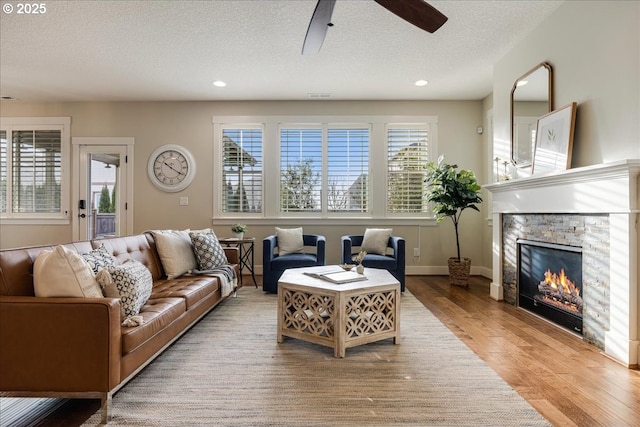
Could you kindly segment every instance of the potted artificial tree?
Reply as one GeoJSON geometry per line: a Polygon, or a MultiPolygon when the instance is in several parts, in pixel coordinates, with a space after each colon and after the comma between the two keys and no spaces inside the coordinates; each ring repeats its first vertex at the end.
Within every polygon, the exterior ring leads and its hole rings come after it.
{"type": "Polygon", "coordinates": [[[427,200],[433,204],[433,211],[436,215],[438,223],[447,217],[451,218],[454,226],[457,249],[457,257],[448,258],[449,276],[451,284],[462,286],[467,286],[471,262],[470,258],[461,258],[459,235],[459,223],[462,212],[468,208],[479,211],[476,205],[482,202],[479,192],[481,188],[472,170],[458,170],[458,166],[444,163],[444,157],[440,156],[437,163],[431,162],[427,166],[427,172],[425,181],[428,185],[427,200]]]}

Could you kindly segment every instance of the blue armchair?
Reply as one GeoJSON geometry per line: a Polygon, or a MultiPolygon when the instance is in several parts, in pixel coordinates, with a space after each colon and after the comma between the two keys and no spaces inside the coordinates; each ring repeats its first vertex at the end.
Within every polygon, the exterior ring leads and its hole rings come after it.
{"type": "Polygon", "coordinates": [[[278,280],[286,269],[291,268],[318,266],[325,265],[325,252],[326,240],[324,236],[318,235],[303,234],[303,242],[305,247],[315,247],[315,253],[311,252],[286,254],[281,256],[274,252],[277,246],[277,235],[271,235],[263,239],[263,291],[272,293],[276,293],[278,280]]]}
{"type": "MultiPolygon", "coordinates": [[[[362,263],[365,267],[379,268],[388,270],[400,283],[401,287],[401,292],[405,292],[405,239],[395,236],[390,236],[388,242],[387,246],[392,249],[393,254],[381,255],[368,253],[365,257],[362,263]]],[[[349,235],[341,237],[342,245],[342,263],[349,264],[353,263],[353,260],[360,250],[359,248],[362,244],[364,237],[363,235],[349,235]],[[354,250],[353,247],[358,247],[358,250],[354,250]]]]}

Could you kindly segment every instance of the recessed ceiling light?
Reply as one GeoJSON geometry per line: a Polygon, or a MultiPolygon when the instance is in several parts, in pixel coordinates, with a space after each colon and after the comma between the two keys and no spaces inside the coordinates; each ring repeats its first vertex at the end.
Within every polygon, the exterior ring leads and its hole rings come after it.
{"type": "Polygon", "coordinates": [[[218,80],[217,80],[213,82],[213,85],[217,87],[225,87],[226,85],[226,83],[222,81],[218,80]]]}
{"type": "Polygon", "coordinates": [[[414,85],[419,87],[424,86],[426,86],[428,83],[428,81],[424,80],[419,80],[415,82],[414,85]]]}

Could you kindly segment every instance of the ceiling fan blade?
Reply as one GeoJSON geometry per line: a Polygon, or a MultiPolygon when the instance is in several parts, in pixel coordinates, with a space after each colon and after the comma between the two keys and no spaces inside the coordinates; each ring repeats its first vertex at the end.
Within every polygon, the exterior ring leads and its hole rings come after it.
{"type": "Polygon", "coordinates": [[[408,22],[428,32],[432,33],[439,29],[447,20],[448,18],[436,9],[424,1],[420,0],[374,0],[379,4],[391,12],[408,22]]]}
{"type": "Polygon", "coordinates": [[[318,0],[306,34],[302,50],[302,55],[308,55],[318,53],[324,41],[328,27],[331,26],[331,19],[336,0],[318,0]]]}

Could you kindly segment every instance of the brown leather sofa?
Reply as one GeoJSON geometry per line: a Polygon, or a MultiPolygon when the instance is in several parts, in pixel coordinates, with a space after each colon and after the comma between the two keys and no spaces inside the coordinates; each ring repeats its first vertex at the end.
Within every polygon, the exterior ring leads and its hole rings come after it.
{"type": "MultiPolygon", "coordinates": [[[[112,298],[42,298],[34,296],[33,265],[38,253],[53,246],[0,250],[0,396],[28,397],[100,398],[102,402],[102,421],[106,424],[112,395],[208,312],[229,295],[222,295],[220,280],[212,276],[183,276],[168,281],[162,267],[152,233],[72,243],[63,246],[84,254],[102,244],[120,263],[129,258],[140,261],[152,272],[153,290],[151,296],[140,312],[144,320],[143,325],[132,327],[121,326],[120,300],[112,298]]],[[[224,248],[227,258],[238,274],[238,252],[236,248],[224,248]]]]}

